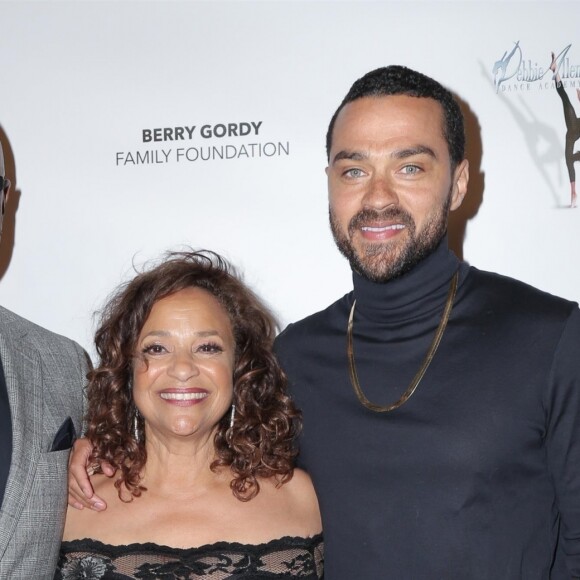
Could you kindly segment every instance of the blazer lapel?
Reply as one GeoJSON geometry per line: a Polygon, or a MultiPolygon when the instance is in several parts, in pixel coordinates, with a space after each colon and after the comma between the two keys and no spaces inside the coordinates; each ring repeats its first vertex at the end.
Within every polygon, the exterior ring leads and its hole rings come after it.
{"type": "Polygon", "coordinates": [[[12,418],[13,445],[10,470],[0,514],[0,559],[2,558],[31,490],[38,456],[41,451],[43,403],[42,394],[42,372],[38,353],[27,344],[19,329],[5,320],[0,320],[0,353],[4,370],[12,418]]]}

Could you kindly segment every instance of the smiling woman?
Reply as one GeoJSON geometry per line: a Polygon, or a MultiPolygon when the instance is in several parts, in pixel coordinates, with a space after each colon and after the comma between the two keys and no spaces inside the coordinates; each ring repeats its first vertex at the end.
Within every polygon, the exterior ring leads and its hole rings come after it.
{"type": "Polygon", "coordinates": [[[242,577],[319,578],[322,573],[322,541],[318,504],[309,478],[303,471],[292,469],[296,454],[295,439],[300,426],[299,414],[286,392],[286,379],[270,349],[277,329],[268,311],[219,256],[208,252],[171,254],[163,263],[141,274],[119,290],[105,307],[95,340],[100,362],[89,376],[87,437],[92,447],[90,462],[107,462],[118,474],[112,478],[97,473],[92,480],[96,493],[109,506],[103,511],[69,509],[56,578],[86,578],[86,565],[101,571],[93,578],[159,578],[181,578],[184,570],[189,578],[224,578],[233,573],[242,577]]]}
{"type": "Polygon", "coordinates": [[[232,405],[235,344],[228,315],[218,301],[208,291],[197,288],[186,288],[155,302],[139,336],[133,368],[133,399],[145,426],[144,440],[154,440],[158,446],[169,449],[183,448],[183,454],[191,454],[194,445],[209,446],[213,451],[214,428],[232,405]]]}

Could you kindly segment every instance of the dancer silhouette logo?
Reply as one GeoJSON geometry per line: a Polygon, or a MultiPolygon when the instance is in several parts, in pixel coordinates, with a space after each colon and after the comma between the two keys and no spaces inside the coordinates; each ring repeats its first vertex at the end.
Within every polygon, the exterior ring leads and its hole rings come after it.
{"type": "MultiPolygon", "coordinates": [[[[573,208],[577,207],[577,196],[575,184],[575,164],[580,162],[580,151],[574,151],[576,142],[580,140],[580,117],[576,114],[575,110],[565,89],[562,79],[562,74],[566,74],[566,71],[559,72],[562,65],[562,59],[558,60],[554,52],[552,52],[550,68],[555,84],[556,90],[562,102],[563,108],[564,118],[566,126],[565,145],[565,158],[570,184],[570,194],[571,196],[570,207],[573,208]]],[[[576,88],[576,96],[580,101],[580,88],[576,88]]]]}
{"type": "Polygon", "coordinates": [[[502,57],[497,61],[494,64],[492,72],[494,80],[494,84],[497,93],[499,91],[502,84],[507,81],[513,78],[518,72],[523,58],[521,49],[517,41],[511,51],[505,51],[502,57]]]}
{"type": "MultiPolygon", "coordinates": [[[[554,77],[551,61],[541,58],[529,58],[524,52],[518,40],[512,46],[508,48],[498,60],[494,62],[492,69],[493,80],[496,93],[525,92],[536,88],[540,90],[554,88],[554,77]]],[[[564,87],[580,87],[580,65],[572,63],[569,54],[572,44],[569,44],[554,55],[556,65],[564,87]]]]}
{"type": "Polygon", "coordinates": [[[575,164],[580,163],[580,151],[575,151],[576,143],[580,141],[580,118],[576,113],[573,102],[580,101],[580,67],[571,60],[571,43],[558,51],[546,51],[543,58],[528,58],[518,40],[505,51],[499,59],[495,61],[492,68],[494,90],[507,106],[523,132],[535,167],[539,170],[554,198],[556,207],[562,207],[560,187],[549,170],[549,165],[559,168],[564,157],[570,184],[570,201],[564,204],[572,208],[577,207],[577,198],[575,180],[575,164]],[[529,93],[533,90],[541,91],[551,95],[558,95],[563,107],[566,131],[563,137],[561,130],[561,121],[553,126],[545,121],[546,114],[539,116],[534,113],[534,107],[529,105],[530,98],[523,99],[523,93],[529,93]],[[517,95],[520,106],[512,102],[511,95],[517,95]],[[571,100],[568,91],[575,96],[571,100]]]}

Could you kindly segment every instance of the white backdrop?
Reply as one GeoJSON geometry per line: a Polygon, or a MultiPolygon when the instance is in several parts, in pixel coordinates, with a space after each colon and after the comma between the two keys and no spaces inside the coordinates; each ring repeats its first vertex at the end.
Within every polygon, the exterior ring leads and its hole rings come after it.
{"type": "Polygon", "coordinates": [[[132,265],[184,244],[220,251],[243,271],[246,280],[271,304],[284,324],[326,306],[351,288],[349,265],[335,250],[327,223],[324,137],[329,119],[354,80],[373,68],[393,63],[407,65],[436,78],[456,93],[467,111],[473,184],[458,226],[467,219],[462,255],[473,265],[516,277],[556,294],[580,301],[580,209],[569,210],[569,185],[564,158],[565,118],[548,70],[551,50],[562,56],[561,72],[578,115],[580,84],[580,2],[218,2],[207,2],[0,2],[0,55],[1,61],[0,134],[7,156],[9,175],[15,183],[0,251],[0,303],[43,326],[72,337],[91,351],[92,315],[113,288],[130,274],[132,265]],[[177,126],[180,140],[144,141],[144,130],[175,138],[177,126]],[[505,71],[496,71],[494,87],[493,65],[506,54],[505,71]],[[238,135],[221,136],[231,123],[238,135]]]}

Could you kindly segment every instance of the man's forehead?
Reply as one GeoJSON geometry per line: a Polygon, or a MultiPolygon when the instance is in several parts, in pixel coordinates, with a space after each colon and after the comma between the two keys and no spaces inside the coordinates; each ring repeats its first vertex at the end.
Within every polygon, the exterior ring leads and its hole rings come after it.
{"type": "Polygon", "coordinates": [[[344,106],[337,117],[333,132],[332,146],[333,150],[348,148],[353,144],[353,140],[368,143],[375,141],[379,146],[385,139],[398,138],[407,139],[414,144],[418,137],[427,138],[430,134],[432,139],[441,140],[440,145],[445,145],[443,108],[439,102],[430,98],[401,95],[388,95],[390,96],[364,97],[351,102],[344,106]]]}
{"type": "Polygon", "coordinates": [[[429,97],[418,97],[402,94],[392,95],[366,96],[347,103],[341,110],[337,117],[336,124],[340,124],[346,119],[350,121],[367,116],[373,116],[378,118],[403,115],[412,117],[425,115],[432,116],[437,112],[437,121],[443,121],[443,109],[441,103],[434,99],[429,97]]]}

